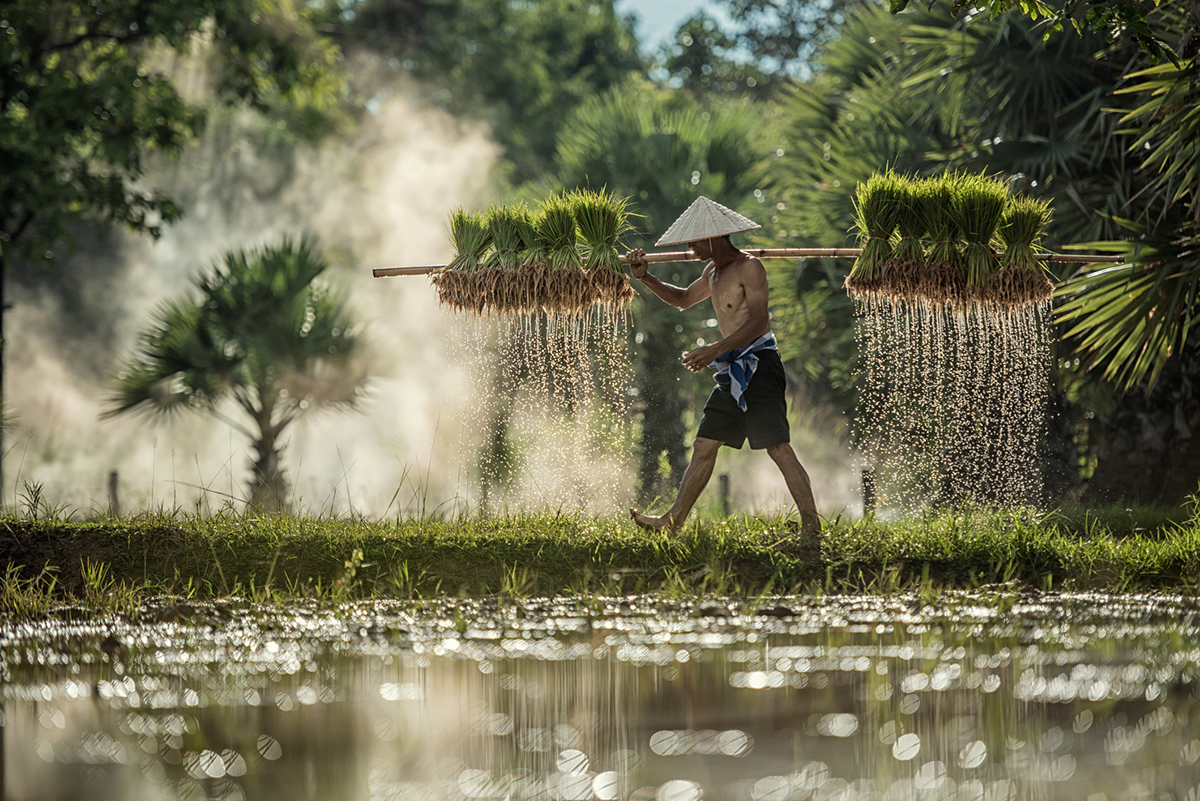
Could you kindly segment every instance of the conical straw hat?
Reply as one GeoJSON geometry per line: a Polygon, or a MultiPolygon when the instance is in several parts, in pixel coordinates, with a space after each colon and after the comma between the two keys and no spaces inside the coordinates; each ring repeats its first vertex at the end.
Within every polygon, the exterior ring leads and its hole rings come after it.
{"type": "Polygon", "coordinates": [[[760,228],[760,225],[730,209],[701,195],[688,208],[668,229],[658,241],[657,246],[687,243],[760,228]]]}

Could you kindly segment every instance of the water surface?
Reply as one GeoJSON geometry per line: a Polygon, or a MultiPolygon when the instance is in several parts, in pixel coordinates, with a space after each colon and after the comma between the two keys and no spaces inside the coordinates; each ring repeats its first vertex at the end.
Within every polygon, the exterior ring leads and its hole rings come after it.
{"type": "Polygon", "coordinates": [[[258,607],[240,602],[209,605],[162,601],[149,606],[138,623],[83,619],[67,610],[57,620],[0,627],[4,784],[10,799],[473,799],[843,801],[858,799],[1050,799],[1200,801],[1200,603],[1173,595],[950,593],[928,603],[917,596],[778,598],[752,605],[729,599],[674,601],[653,598],[445,601],[429,604],[361,603],[332,607],[258,607]]]}

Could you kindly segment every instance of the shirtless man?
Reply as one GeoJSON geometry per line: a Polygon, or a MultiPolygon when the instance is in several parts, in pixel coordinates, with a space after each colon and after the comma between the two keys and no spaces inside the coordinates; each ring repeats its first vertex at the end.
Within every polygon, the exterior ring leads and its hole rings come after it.
{"type": "MultiPolygon", "coordinates": [[[[718,368],[717,384],[708,399],[678,496],[665,515],[654,517],[631,508],[632,519],[644,529],[676,529],[682,525],[712,475],[719,448],[724,445],[740,449],[747,436],[752,449],[765,449],[782,473],[790,493],[799,510],[803,533],[807,538],[820,534],[820,524],[809,478],[791,446],[785,399],[786,378],[770,327],[767,278],[762,262],[734,247],[727,234],[687,242],[696,257],[710,260],[700,277],[684,289],[664,282],[649,273],[642,248],[629,251],[626,257],[632,274],[664,302],[682,310],[711,297],[722,340],[684,353],[682,365],[696,373],[710,366],[718,368]]],[[[758,225],[705,198],[699,199],[747,224],[738,231],[758,225]]],[[[669,235],[687,216],[687,211],[658,244],[670,244],[669,235]]],[[[705,227],[691,226],[692,233],[705,227]]]]}

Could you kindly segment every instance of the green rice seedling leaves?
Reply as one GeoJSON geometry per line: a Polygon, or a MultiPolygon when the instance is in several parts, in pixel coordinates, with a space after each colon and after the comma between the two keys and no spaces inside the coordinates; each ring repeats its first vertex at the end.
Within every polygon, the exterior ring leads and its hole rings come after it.
{"type": "Polygon", "coordinates": [[[965,251],[968,285],[980,289],[986,288],[990,278],[1000,267],[999,261],[991,247],[991,242],[1007,203],[1007,189],[1005,184],[982,175],[967,175],[959,183],[955,201],[963,237],[966,243],[965,251]]]}
{"type": "Polygon", "coordinates": [[[926,183],[902,178],[899,182],[900,192],[900,210],[897,216],[897,225],[899,236],[894,248],[893,257],[900,261],[923,263],[925,254],[922,239],[929,232],[930,216],[926,183]]]}
{"type": "Polygon", "coordinates": [[[492,250],[482,265],[487,269],[514,270],[520,265],[521,253],[525,246],[522,240],[523,228],[528,219],[528,210],[521,206],[491,206],[486,221],[492,244],[492,250]]]}
{"type": "Polygon", "coordinates": [[[548,257],[548,253],[545,243],[538,233],[537,226],[539,215],[531,211],[522,203],[517,209],[517,218],[515,222],[521,244],[519,255],[519,264],[523,267],[538,264],[546,264],[548,257]]]}
{"type": "Polygon", "coordinates": [[[927,180],[923,194],[927,202],[926,208],[929,213],[928,230],[931,242],[928,257],[931,264],[948,264],[961,269],[963,265],[958,243],[962,236],[955,200],[955,195],[958,176],[953,174],[927,180]]]}
{"type": "Polygon", "coordinates": [[[456,253],[447,269],[468,272],[475,272],[480,268],[492,241],[487,222],[482,215],[459,208],[453,211],[450,220],[450,234],[456,253]]]}
{"type": "Polygon", "coordinates": [[[582,262],[577,243],[578,236],[572,199],[568,195],[558,194],[547,198],[542,204],[535,218],[535,228],[538,245],[546,251],[548,264],[554,269],[582,269],[582,262]]]}
{"type": "Polygon", "coordinates": [[[1028,197],[1021,196],[1011,199],[999,223],[997,234],[1006,247],[1002,259],[1002,266],[1019,268],[1038,271],[1040,267],[1036,254],[1044,231],[1051,218],[1051,210],[1049,202],[1036,200],[1028,197]]]}
{"type": "Polygon", "coordinates": [[[598,191],[578,190],[571,196],[579,233],[585,244],[587,265],[590,270],[609,269],[622,273],[620,259],[616,249],[618,238],[632,228],[629,222],[629,198],[618,197],[610,191],[602,190],[598,191]]]}
{"type": "Polygon", "coordinates": [[[863,251],[856,261],[850,274],[851,282],[872,281],[881,277],[883,263],[893,256],[891,238],[896,230],[899,218],[903,213],[904,190],[902,181],[892,171],[881,174],[875,174],[858,185],[854,199],[855,221],[863,251]]]}

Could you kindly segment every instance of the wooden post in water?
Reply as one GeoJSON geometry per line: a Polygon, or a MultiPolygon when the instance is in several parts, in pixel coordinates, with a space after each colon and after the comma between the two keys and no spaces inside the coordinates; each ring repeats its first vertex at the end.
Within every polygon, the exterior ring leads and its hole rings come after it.
{"type": "Polygon", "coordinates": [[[874,513],[876,509],[876,485],[875,472],[873,468],[869,468],[861,470],[861,475],[863,494],[863,514],[866,516],[874,513]]]}
{"type": "Polygon", "coordinates": [[[118,470],[113,470],[109,472],[108,481],[109,514],[114,517],[120,517],[120,509],[118,491],[118,470]]]}

